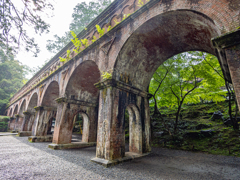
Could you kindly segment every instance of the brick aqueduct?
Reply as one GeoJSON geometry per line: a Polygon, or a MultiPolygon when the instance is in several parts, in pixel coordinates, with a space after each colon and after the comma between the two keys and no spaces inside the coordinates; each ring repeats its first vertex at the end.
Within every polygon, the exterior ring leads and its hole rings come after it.
{"type": "Polygon", "coordinates": [[[66,50],[75,48],[71,42],[49,62],[12,97],[6,114],[12,117],[9,125],[9,129],[21,131],[37,141],[52,141],[51,147],[56,149],[77,147],[71,143],[74,116],[81,113],[84,123],[83,127],[82,146],[96,144],[96,157],[92,160],[106,166],[122,161],[129,158],[142,156],[147,154],[151,151],[150,142],[150,127],[149,100],[151,96],[148,92],[148,87],[151,78],[156,69],[167,59],[179,53],[196,50],[207,52],[217,56],[221,65],[225,78],[233,84],[240,108],[240,30],[237,30],[240,25],[240,0],[142,0],[146,4],[140,8],[137,0],[116,0],[78,35],[79,39],[87,38],[90,43],[94,34],[98,39],[78,54],[71,53],[71,60],[64,63],[59,61],[59,57],[66,57],[66,50]],[[124,113],[127,108],[129,113],[130,135],[129,152],[125,154],[125,134],[124,113]],[[53,137],[46,138],[50,123],[52,118],[56,119],[53,137]],[[101,38],[95,28],[96,23],[106,29],[106,32],[101,38]],[[101,76],[101,71],[112,73],[112,79],[104,80],[101,76]],[[115,27],[107,32],[108,25],[115,27]],[[132,14],[124,20],[124,14],[132,14]]]}

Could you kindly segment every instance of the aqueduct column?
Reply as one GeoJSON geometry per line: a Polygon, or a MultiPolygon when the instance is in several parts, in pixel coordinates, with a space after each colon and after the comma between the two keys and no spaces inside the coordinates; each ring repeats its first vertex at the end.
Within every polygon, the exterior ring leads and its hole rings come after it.
{"type": "Polygon", "coordinates": [[[78,114],[79,113],[83,113],[83,129],[82,142],[87,143],[92,142],[96,142],[97,120],[97,107],[96,103],[92,103],[74,99],[69,99],[63,97],[63,98],[57,98],[58,106],[56,120],[55,128],[53,138],[53,143],[56,144],[67,144],[71,143],[74,118],[74,116],[78,114]]]}
{"type": "Polygon", "coordinates": [[[22,113],[24,114],[24,116],[22,125],[21,130],[22,131],[28,131],[28,126],[31,115],[31,113],[26,111],[22,113]]]}
{"type": "Polygon", "coordinates": [[[54,117],[54,114],[56,114],[56,108],[52,107],[41,106],[37,108],[36,109],[38,113],[38,115],[35,121],[36,121],[36,125],[34,129],[35,129],[34,134],[32,135],[37,136],[45,136],[47,135],[47,131],[50,125],[51,127],[51,124],[49,124],[49,120],[53,117],[54,117]]]}
{"type": "Polygon", "coordinates": [[[51,118],[55,116],[56,112],[56,108],[52,107],[42,106],[37,106],[39,107],[35,107],[36,113],[36,114],[32,131],[32,136],[28,137],[29,141],[34,142],[52,142],[52,136],[47,136],[47,132],[50,125],[51,127],[51,125],[49,122],[51,118]]]}
{"type": "Polygon", "coordinates": [[[213,39],[213,43],[216,48],[219,58],[221,58],[223,62],[226,61],[230,72],[231,78],[235,93],[239,109],[240,111],[240,30],[237,30],[237,31],[230,33],[224,35],[213,39]]]}
{"type": "MultiPolygon", "coordinates": [[[[129,155],[133,157],[135,155],[139,157],[140,156],[151,151],[150,142],[150,119],[149,110],[148,93],[122,82],[113,79],[109,79],[99,83],[95,85],[100,90],[99,107],[98,124],[97,147],[96,158],[92,159],[92,161],[99,163],[107,167],[117,162],[121,161],[124,156],[129,154],[125,154],[125,124],[124,119],[125,111],[129,104],[136,106],[139,112],[139,116],[141,128],[138,130],[143,133],[134,133],[138,135],[133,137],[132,141],[136,140],[140,144],[135,147],[129,147],[130,151],[129,155]],[[141,139],[137,136],[142,136],[141,139]]],[[[130,143],[130,146],[136,144],[134,143],[130,143]]]]}

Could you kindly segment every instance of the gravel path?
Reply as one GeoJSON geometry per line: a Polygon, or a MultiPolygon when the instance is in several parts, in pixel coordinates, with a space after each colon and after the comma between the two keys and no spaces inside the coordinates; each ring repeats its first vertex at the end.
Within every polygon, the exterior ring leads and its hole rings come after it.
{"type": "Polygon", "coordinates": [[[182,180],[191,179],[208,179],[215,179],[219,180],[224,179],[240,179],[240,158],[224,156],[211,155],[200,153],[196,153],[158,148],[152,148],[152,154],[146,157],[123,163],[110,168],[105,168],[102,166],[89,161],[91,158],[95,157],[95,147],[73,150],[52,150],[46,147],[50,143],[29,143],[26,137],[2,136],[0,138],[0,179],[70,179],[68,180],[77,179],[140,179],[184,179],[182,180]]]}

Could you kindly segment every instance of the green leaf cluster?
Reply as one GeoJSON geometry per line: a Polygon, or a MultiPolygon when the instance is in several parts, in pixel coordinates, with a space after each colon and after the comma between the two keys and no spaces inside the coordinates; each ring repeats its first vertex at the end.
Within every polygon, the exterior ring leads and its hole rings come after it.
{"type": "Polygon", "coordinates": [[[76,34],[80,33],[83,29],[87,30],[86,26],[104,10],[111,2],[111,0],[98,0],[96,1],[92,1],[88,3],[85,2],[79,3],[75,6],[73,12],[72,17],[72,21],[70,24],[69,28],[69,32],[64,32],[66,33],[62,36],[54,35],[54,40],[48,40],[47,49],[51,52],[56,53],[66,46],[70,41],[72,37],[70,31],[72,31],[76,34]]]}
{"type": "MultiPolygon", "coordinates": [[[[156,95],[156,98],[158,107],[177,107],[182,100],[184,104],[188,104],[197,103],[205,101],[210,101],[219,102],[225,100],[226,92],[221,89],[225,86],[225,83],[221,69],[220,65],[217,58],[211,54],[199,52],[186,52],[175,56],[166,61],[158,68],[153,77],[150,83],[149,92],[156,95]],[[161,81],[162,81],[160,88],[158,88],[161,81]],[[166,76],[167,69],[169,71],[166,76]],[[214,66],[215,70],[212,68],[214,66]],[[165,78],[163,81],[163,76],[165,78]],[[196,86],[195,90],[193,88],[196,86]],[[193,90],[189,92],[192,88],[193,90]],[[210,67],[209,62],[211,65],[210,67]]],[[[149,102],[151,106],[154,106],[154,102],[153,100],[149,102]]]]}
{"type": "MultiPolygon", "coordinates": [[[[74,31],[70,31],[71,35],[72,35],[73,39],[71,39],[71,40],[75,47],[76,48],[72,50],[77,54],[78,54],[82,51],[81,48],[83,44],[85,46],[85,48],[89,46],[89,42],[87,38],[79,40],[77,37],[77,36],[74,31]]],[[[101,28],[98,24],[95,26],[99,35],[99,39],[100,38],[105,34],[105,28],[101,28]]],[[[115,24],[115,26],[114,27],[120,23],[125,20],[125,19],[131,15],[131,13],[129,14],[124,14],[123,18],[121,22],[119,22],[116,20],[114,20],[115,24]]],[[[68,55],[67,58],[65,58],[59,57],[59,58],[61,62],[65,62],[69,60],[68,55]]],[[[54,49],[52,48],[53,46],[49,40],[50,44],[47,45],[49,50],[50,50],[54,49]]],[[[95,37],[94,35],[92,40],[93,44],[97,39],[96,35],[95,37]]],[[[106,2],[110,2],[112,1],[108,1],[104,0],[102,3],[106,5],[107,4],[109,4],[106,2]]],[[[109,26],[108,27],[107,32],[111,30],[113,27],[109,26]]],[[[83,5],[83,4],[86,5],[86,3],[81,3],[80,5],[84,10],[83,5]]],[[[139,1],[139,3],[143,5],[145,4],[140,0],[139,1]]],[[[61,38],[57,37],[59,41],[62,41],[61,38]]],[[[90,2],[90,5],[95,5],[94,3],[90,2]]],[[[66,34],[68,38],[69,33],[66,33],[66,34]]],[[[76,6],[75,8],[80,8],[76,6]]],[[[84,27],[86,31],[87,28],[84,27]]],[[[82,27],[81,31],[83,29],[82,27]]],[[[64,38],[63,38],[64,40],[66,39],[64,38]]],[[[74,14],[73,17],[75,16],[74,14]]]]}
{"type": "Polygon", "coordinates": [[[96,28],[99,34],[99,37],[102,37],[103,36],[105,32],[105,28],[101,29],[102,28],[98,25],[96,25],[96,28]]]}
{"type": "Polygon", "coordinates": [[[103,79],[104,80],[108,79],[112,79],[112,74],[107,72],[102,71],[101,73],[103,74],[101,75],[103,79]]]}

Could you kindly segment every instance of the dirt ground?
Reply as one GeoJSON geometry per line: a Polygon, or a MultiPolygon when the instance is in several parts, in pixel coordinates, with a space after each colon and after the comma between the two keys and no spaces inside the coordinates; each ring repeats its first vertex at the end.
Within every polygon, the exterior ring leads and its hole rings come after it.
{"type": "Polygon", "coordinates": [[[107,168],[92,162],[90,160],[96,156],[96,148],[92,147],[88,148],[71,150],[52,150],[47,147],[48,143],[29,143],[26,137],[4,136],[0,136],[0,179],[82,179],[164,179],[169,179],[173,180],[184,179],[200,179],[198,180],[207,179],[214,179],[218,180],[225,179],[240,180],[240,158],[227,156],[211,155],[207,154],[159,148],[152,148],[152,153],[148,156],[120,164],[113,167],[107,168]]]}

